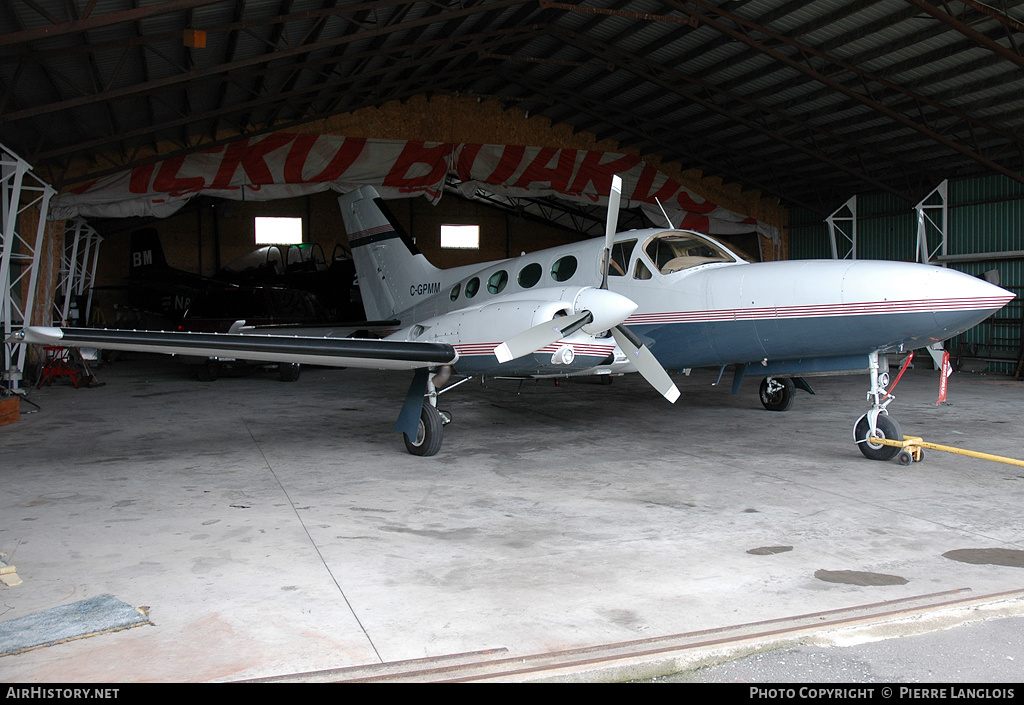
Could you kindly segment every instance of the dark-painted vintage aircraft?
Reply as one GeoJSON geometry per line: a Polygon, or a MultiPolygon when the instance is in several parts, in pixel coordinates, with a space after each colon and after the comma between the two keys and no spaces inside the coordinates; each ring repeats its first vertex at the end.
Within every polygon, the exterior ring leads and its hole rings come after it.
{"type": "Polygon", "coordinates": [[[390,334],[380,339],[355,339],[235,327],[232,334],[212,334],[31,327],[18,334],[22,342],[266,360],[282,362],[414,371],[414,378],[396,424],[410,453],[426,456],[438,453],[448,415],[436,408],[438,393],[455,375],[537,378],[638,372],[671,403],[680,395],[666,370],[736,365],[735,391],[745,374],[761,376],[761,401],[768,409],[783,410],[789,406],[795,385],[808,388],[803,376],[867,370],[871,409],[855,423],[855,439],[865,457],[889,460],[899,449],[870,441],[875,437],[903,438],[898,424],[887,415],[888,355],[942,341],[981,322],[1012,299],[1012,293],[963,273],[933,266],[889,261],[810,260],[750,263],[710,236],[668,228],[614,233],[621,185],[616,176],[610,198],[606,237],[539,251],[516,258],[449,269],[434,268],[391,217],[373,187],[365,186],[339,199],[355,263],[367,318],[399,320],[390,334]]]}
{"type": "MultiPolygon", "coordinates": [[[[323,308],[325,321],[358,321],[364,316],[354,284],[355,276],[354,265],[343,249],[336,246],[331,262],[326,261],[321,245],[314,243],[264,246],[237,258],[210,277],[170,267],[167,262],[157,230],[153,228],[142,228],[131,233],[129,260],[128,303],[133,310],[162,317],[161,325],[147,327],[176,328],[193,305],[211,297],[223,300],[233,295],[225,292],[247,290],[254,295],[269,288],[306,291],[315,295],[323,308]]],[[[242,299],[247,295],[239,293],[236,298],[242,299]]],[[[206,308],[216,303],[207,301],[206,308]]]]}
{"type": "Polygon", "coordinates": [[[156,228],[142,228],[131,233],[129,259],[128,300],[129,306],[136,311],[161,317],[158,327],[170,329],[180,322],[193,301],[201,297],[212,287],[226,286],[211,278],[170,267],[166,260],[156,228]]]}

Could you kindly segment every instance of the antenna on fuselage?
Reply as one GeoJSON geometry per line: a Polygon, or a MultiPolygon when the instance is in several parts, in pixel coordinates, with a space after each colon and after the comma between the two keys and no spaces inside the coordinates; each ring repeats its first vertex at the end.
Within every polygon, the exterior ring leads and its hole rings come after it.
{"type": "Polygon", "coordinates": [[[655,200],[665,219],[667,223],[669,229],[675,229],[675,226],[673,225],[671,220],[668,216],[659,199],[655,198],[655,200]]]}

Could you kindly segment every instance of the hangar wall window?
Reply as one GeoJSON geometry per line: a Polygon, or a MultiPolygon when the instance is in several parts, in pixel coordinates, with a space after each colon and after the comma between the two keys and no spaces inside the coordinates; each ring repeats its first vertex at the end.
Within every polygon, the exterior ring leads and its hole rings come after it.
{"type": "Polygon", "coordinates": [[[449,249],[479,249],[479,225],[448,225],[441,225],[440,243],[442,248],[449,249]]]}
{"type": "Polygon", "coordinates": [[[302,244],[303,238],[302,217],[255,217],[255,244],[259,245],[282,244],[302,244]]]}

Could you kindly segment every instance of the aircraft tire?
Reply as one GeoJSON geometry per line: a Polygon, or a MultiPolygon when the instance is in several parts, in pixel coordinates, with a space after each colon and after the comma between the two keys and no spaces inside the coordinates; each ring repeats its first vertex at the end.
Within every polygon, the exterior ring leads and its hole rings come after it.
{"type": "Polygon", "coordinates": [[[279,374],[281,381],[288,382],[293,382],[299,379],[301,371],[300,365],[297,363],[281,363],[279,366],[279,374]]]}
{"type": "Polygon", "coordinates": [[[219,371],[217,363],[213,362],[207,362],[197,366],[196,372],[198,380],[204,382],[211,382],[217,380],[219,376],[219,371]]]}
{"type": "MultiPolygon", "coordinates": [[[[874,460],[885,461],[889,460],[896,456],[900,451],[899,447],[878,444],[872,444],[866,440],[870,431],[870,425],[866,414],[857,421],[854,434],[859,449],[866,458],[874,460]]],[[[900,425],[886,414],[879,414],[876,423],[877,431],[883,438],[895,440],[904,440],[900,425]]]]}
{"type": "Polygon", "coordinates": [[[443,422],[439,412],[435,407],[429,404],[423,404],[420,421],[416,438],[411,440],[407,434],[402,434],[409,454],[425,457],[434,455],[440,450],[443,436],[443,422]]]}
{"type": "Polygon", "coordinates": [[[795,384],[790,378],[775,378],[775,381],[781,384],[782,388],[773,392],[769,390],[769,377],[762,380],[759,391],[759,397],[762,404],[766,410],[780,412],[788,410],[792,404],[795,391],[795,384]]]}

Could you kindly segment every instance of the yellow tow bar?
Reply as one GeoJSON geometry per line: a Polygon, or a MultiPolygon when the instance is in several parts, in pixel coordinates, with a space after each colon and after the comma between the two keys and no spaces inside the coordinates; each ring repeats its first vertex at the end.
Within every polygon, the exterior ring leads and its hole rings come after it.
{"type": "Polygon", "coordinates": [[[901,452],[897,456],[898,462],[902,465],[908,465],[912,462],[920,462],[924,456],[923,449],[929,449],[952,453],[985,460],[989,460],[1017,466],[1024,467],[1024,461],[1011,458],[927,442],[919,437],[905,436],[903,441],[875,437],[871,437],[867,440],[873,444],[881,444],[901,448],[901,452]]]}

